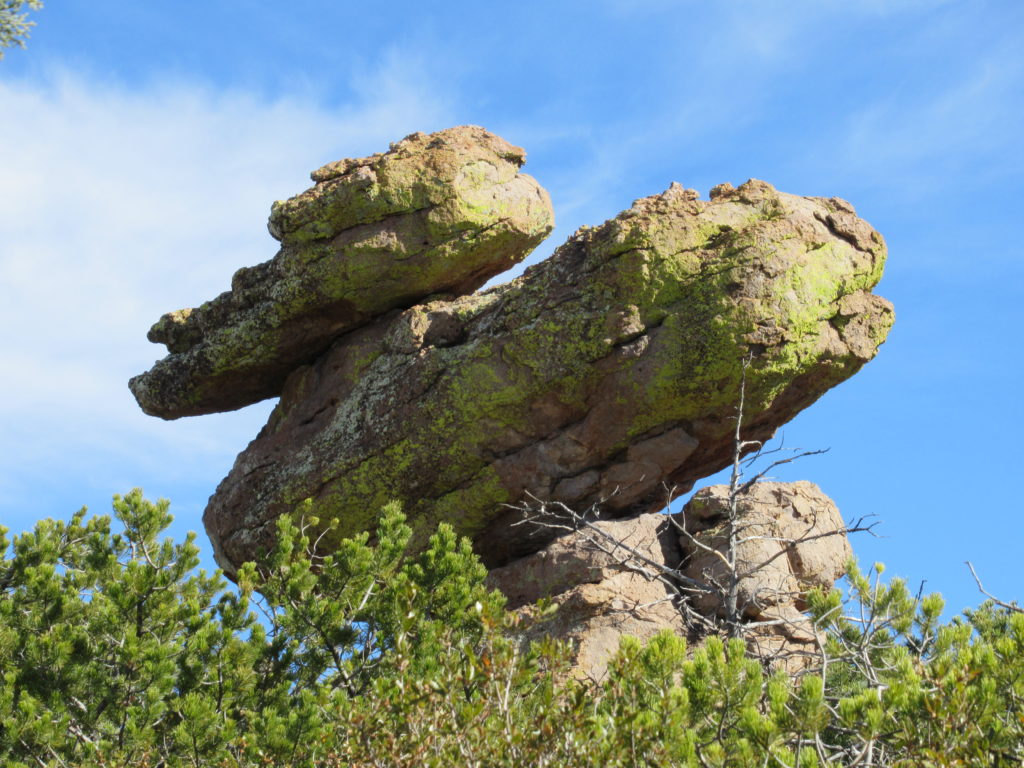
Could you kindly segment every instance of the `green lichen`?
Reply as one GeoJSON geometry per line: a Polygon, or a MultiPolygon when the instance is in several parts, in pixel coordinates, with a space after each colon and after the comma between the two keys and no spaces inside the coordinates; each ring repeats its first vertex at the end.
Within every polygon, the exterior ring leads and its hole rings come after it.
{"type": "Polygon", "coordinates": [[[492,521],[494,510],[500,510],[503,504],[515,501],[503,485],[494,467],[486,466],[465,485],[452,491],[429,503],[426,512],[417,525],[420,540],[424,540],[436,527],[439,522],[450,522],[459,534],[471,537],[484,530],[492,521]]]}
{"type": "Polygon", "coordinates": [[[172,352],[187,352],[152,375],[167,379],[159,384],[133,386],[144,410],[167,417],[236,408],[276,394],[291,369],[318,356],[339,333],[440,291],[466,292],[525,257],[550,231],[554,223],[548,199],[532,179],[518,175],[518,165],[502,157],[515,155],[502,140],[479,129],[455,129],[435,135],[411,137],[386,154],[362,162],[341,164],[338,174],[316,175],[322,179],[314,188],[273,207],[269,228],[285,246],[273,261],[237,272],[232,291],[190,313],[165,318],[152,330],[156,341],[166,336],[172,352]]]}

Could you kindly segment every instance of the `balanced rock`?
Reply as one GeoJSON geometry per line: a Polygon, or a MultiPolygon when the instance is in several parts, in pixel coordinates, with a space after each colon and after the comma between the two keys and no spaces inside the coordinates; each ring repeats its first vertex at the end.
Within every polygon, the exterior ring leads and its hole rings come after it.
{"type": "Polygon", "coordinates": [[[267,425],[243,453],[211,499],[203,518],[220,563],[229,573],[270,542],[278,516],[295,514],[309,498],[319,519],[340,521],[332,536],[348,536],[374,528],[377,512],[391,498],[402,502],[413,526],[423,537],[441,520],[472,537],[484,562],[493,567],[542,548],[551,536],[519,525],[507,506],[531,495],[584,509],[597,504],[608,518],[647,513],[729,463],[745,359],[748,439],[763,439],[873,357],[893,322],[892,305],[869,292],[881,276],[885,255],[883,239],[843,200],[785,195],[764,182],[750,181],[738,188],[718,186],[707,202],[677,185],[643,200],[597,228],[581,228],[546,261],[505,285],[463,298],[435,300],[388,313],[341,336],[316,360],[290,374],[267,425]]]}
{"type": "Polygon", "coordinates": [[[149,340],[166,344],[170,353],[146,373],[131,379],[130,386],[143,411],[167,419],[233,409],[279,394],[286,378],[298,367],[317,358],[338,335],[392,309],[410,307],[434,293],[467,294],[525,257],[553,228],[553,214],[547,193],[529,176],[519,173],[525,152],[479,127],[461,126],[430,135],[416,133],[395,144],[387,153],[333,163],[313,172],[314,188],[273,206],[268,229],[283,247],[271,261],[235,272],[230,290],[197,308],[166,313],[149,331],[149,340]]]}

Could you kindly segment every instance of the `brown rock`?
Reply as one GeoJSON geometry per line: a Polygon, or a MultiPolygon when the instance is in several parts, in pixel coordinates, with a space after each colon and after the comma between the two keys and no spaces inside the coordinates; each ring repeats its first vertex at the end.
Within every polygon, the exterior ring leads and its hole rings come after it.
{"type": "MultiPolygon", "coordinates": [[[[748,492],[738,497],[736,523],[739,542],[735,555],[739,578],[737,607],[746,621],[762,625],[748,634],[748,642],[761,658],[784,657],[786,668],[793,672],[805,665],[816,650],[814,629],[803,614],[807,592],[814,587],[829,590],[844,573],[852,554],[841,515],[834,502],[813,483],[802,481],[791,483],[767,482],[754,484],[748,492]]],[[[685,559],[681,571],[685,577],[709,585],[728,583],[728,571],[721,558],[701,548],[706,547],[723,554],[728,550],[729,486],[719,485],[698,490],[677,518],[690,534],[679,537],[685,559]]],[[[725,613],[721,590],[694,595],[694,608],[707,615],[725,613]]]]}
{"type": "MultiPolygon", "coordinates": [[[[769,606],[791,603],[802,609],[807,591],[813,587],[830,588],[843,573],[853,553],[844,532],[845,525],[835,503],[812,482],[800,481],[792,483],[763,482],[753,485],[748,492],[739,496],[737,504],[739,543],[736,562],[741,576],[739,608],[747,618],[759,618],[769,606]]],[[[693,579],[722,582],[727,575],[721,558],[700,549],[693,540],[720,553],[726,551],[729,510],[729,485],[718,485],[700,489],[680,513],[686,530],[694,537],[682,536],[681,545],[687,556],[682,573],[693,579]]],[[[714,598],[708,597],[696,605],[707,613],[716,607],[714,598]]]]}
{"type": "Polygon", "coordinates": [[[572,675],[597,681],[604,677],[610,657],[618,650],[620,638],[627,635],[646,640],[667,628],[685,636],[687,630],[675,601],[676,591],[630,550],[636,550],[649,560],[675,568],[681,560],[677,534],[665,515],[647,514],[627,519],[594,523],[609,539],[586,527],[554,540],[546,548],[490,572],[487,583],[509,597],[509,607],[519,611],[528,622],[536,614],[535,602],[549,597],[558,609],[553,617],[530,628],[526,640],[546,634],[572,643],[572,675]]]}
{"type": "Polygon", "coordinates": [[[710,203],[675,185],[596,228],[582,228],[548,259],[506,285],[459,299],[433,301],[387,314],[339,338],[325,355],[290,375],[271,419],[212,497],[203,518],[221,564],[229,573],[269,541],[276,518],[311,498],[321,519],[339,518],[341,537],[373,529],[377,512],[388,500],[400,499],[421,539],[442,519],[473,538],[486,563],[494,567],[542,548],[551,536],[513,525],[518,519],[503,506],[531,495],[585,509],[598,503],[607,517],[626,517],[663,507],[669,484],[678,494],[729,463],[742,358],[752,355],[747,388],[748,438],[763,439],[873,357],[892,323],[891,305],[869,292],[883,271],[883,239],[839,201],[785,195],[764,182],[750,181],[736,189],[720,187],[710,203]]]}
{"type": "MultiPolygon", "coordinates": [[[[725,632],[723,595],[716,585],[725,585],[727,573],[720,558],[702,550],[694,541],[726,554],[722,522],[728,515],[728,486],[715,486],[699,490],[680,514],[645,514],[626,519],[593,521],[593,527],[561,518],[562,525],[578,526],[537,552],[490,571],[487,583],[509,597],[509,607],[519,613],[527,628],[521,639],[532,640],[545,635],[571,643],[571,675],[600,681],[623,636],[630,635],[645,641],[667,628],[696,645],[716,626],[725,632]],[[556,609],[553,618],[534,623],[541,613],[536,602],[547,597],[556,609]],[[694,538],[679,532],[684,525],[694,538]]],[[[738,505],[736,523],[746,541],[737,548],[737,563],[744,574],[740,580],[741,632],[753,656],[794,674],[820,661],[813,626],[802,612],[808,588],[831,588],[852,555],[836,505],[814,484],[802,481],[793,483],[766,482],[754,485],[738,505]]],[[[546,525],[560,524],[548,505],[538,519],[546,525]]]]}
{"type": "Polygon", "coordinates": [[[170,354],[146,373],[131,379],[130,386],[144,412],[167,419],[233,409],[279,394],[287,377],[298,367],[316,359],[337,336],[395,308],[406,308],[436,293],[467,294],[525,257],[553,228],[553,214],[547,193],[529,176],[519,173],[526,153],[480,127],[463,126],[428,135],[416,133],[393,145],[387,153],[333,163],[313,172],[314,188],[273,206],[268,229],[283,245],[273,260],[237,271],[229,291],[197,308],[167,313],[151,328],[149,340],[166,344],[170,354]]]}

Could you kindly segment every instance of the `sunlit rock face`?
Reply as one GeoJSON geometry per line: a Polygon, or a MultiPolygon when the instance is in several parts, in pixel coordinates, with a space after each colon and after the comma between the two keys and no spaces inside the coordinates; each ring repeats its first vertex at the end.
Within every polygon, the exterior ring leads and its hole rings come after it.
{"type": "Polygon", "coordinates": [[[432,134],[416,133],[391,146],[387,153],[332,163],[311,174],[316,186],[286,201],[274,203],[269,222],[270,233],[282,244],[275,258],[259,265],[240,269],[232,279],[231,289],[201,306],[165,314],[149,332],[149,340],[166,344],[170,354],[146,373],[132,379],[130,386],[144,412],[167,419],[234,409],[280,394],[285,379],[299,366],[314,361],[339,336],[393,309],[410,307],[432,293],[469,294],[491,277],[516,264],[552,231],[554,219],[548,194],[529,176],[518,172],[525,160],[525,152],[479,127],[463,126],[432,134]]]}
{"type": "Polygon", "coordinates": [[[567,521],[554,505],[532,504],[534,525],[561,525],[562,535],[541,549],[490,571],[487,584],[506,595],[508,608],[519,615],[525,641],[547,636],[570,643],[569,674],[580,679],[602,680],[625,635],[644,641],[667,629],[688,639],[691,648],[726,626],[731,582],[736,586],[735,615],[750,653],[769,665],[794,674],[813,666],[821,658],[812,622],[803,614],[811,588],[832,589],[852,556],[844,522],[835,503],[811,482],[759,482],[749,487],[718,485],[699,489],[681,511],[673,515],[650,513],[612,520],[594,520],[586,514],[567,521]],[[730,525],[738,543],[729,569],[728,545],[730,525]],[[546,598],[557,611],[545,618],[538,603],[546,598]]]}
{"type": "Polygon", "coordinates": [[[430,300],[385,313],[357,329],[340,333],[322,356],[290,373],[271,419],[212,496],[204,518],[222,565],[229,571],[265,546],[280,514],[294,514],[308,498],[320,520],[338,518],[337,537],[374,529],[377,511],[389,499],[400,499],[421,537],[443,520],[472,538],[484,561],[493,567],[542,548],[550,533],[520,525],[505,505],[532,496],[584,508],[597,504],[606,518],[649,512],[729,463],[743,361],[748,358],[745,417],[749,439],[763,439],[873,357],[892,323],[892,306],[870,292],[880,277],[886,252],[882,239],[842,200],[783,195],[764,182],[750,181],[738,188],[718,186],[708,202],[677,185],[644,200],[600,226],[580,229],[548,259],[507,284],[474,295],[430,300]]]}

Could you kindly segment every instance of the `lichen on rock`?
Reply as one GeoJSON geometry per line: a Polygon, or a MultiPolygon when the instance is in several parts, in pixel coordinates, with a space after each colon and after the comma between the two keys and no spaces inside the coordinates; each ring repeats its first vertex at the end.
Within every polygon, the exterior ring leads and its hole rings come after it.
{"type": "Polygon", "coordinates": [[[610,518],[657,510],[670,492],[680,493],[729,463],[742,360],[750,358],[746,395],[749,439],[763,439],[873,357],[892,323],[891,304],[869,293],[880,277],[886,253],[883,240],[840,199],[793,197],[757,180],[738,187],[716,186],[709,202],[675,184],[595,228],[583,227],[549,258],[507,284],[460,299],[438,299],[383,314],[364,326],[338,336],[328,351],[288,376],[278,405],[262,433],[240,456],[203,515],[220,562],[229,572],[269,540],[277,516],[295,513],[305,499],[312,499],[321,519],[338,518],[338,537],[374,529],[376,511],[389,499],[400,499],[421,537],[441,520],[472,537],[485,562],[494,567],[545,546],[547,540],[516,526],[506,506],[530,494],[584,508],[598,504],[610,518]]]}
{"type": "Polygon", "coordinates": [[[167,313],[150,329],[149,340],[166,344],[170,354],[129,384],[143,411],[167,419],[233,409],[279,394],[287,376],[296,368],[314,360],[339,336],[390,310],[414,305],[430,294],[467,294],[527,256],[553,228],[553,214],[547,192],[529,176],[518,172],[525,159],[524,151],[479,127],[463,126],[431,134],[416,133],[395,144],[386,153],[329,164],[311,174],[316,186],[290,199],[273,205],[269,223],[270,232],[283,246],[273,260],[235,272],[230,290],[199,307],[167,313]]]}

